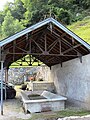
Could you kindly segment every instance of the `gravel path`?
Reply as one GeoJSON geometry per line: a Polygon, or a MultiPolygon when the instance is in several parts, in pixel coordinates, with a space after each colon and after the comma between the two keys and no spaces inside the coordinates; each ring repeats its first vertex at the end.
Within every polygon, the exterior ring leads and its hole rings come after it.
{"type": "Polygon", "coordinates": [[[15,99],[9,99],[5,101],[4,102],[3,111],[4,115],[2,115],[4,116],[0,115],[0,120],[25,120],[31,118],[31,114],[25,114],[22,107],[22,103],[20,97],[20,96],[17,92],[17,95],[15,99]]]}

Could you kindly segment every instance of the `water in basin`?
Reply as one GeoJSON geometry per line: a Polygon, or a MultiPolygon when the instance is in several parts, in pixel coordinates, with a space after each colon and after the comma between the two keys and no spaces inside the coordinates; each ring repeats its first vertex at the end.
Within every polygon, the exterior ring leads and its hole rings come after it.
{"type": "Polygon", "coordinates": [[[47,99],[45,97],[41,96],[38,94],[32,94],[27,96],[30,98],[28,99],[32,100],[45,99],[47,99]]]}

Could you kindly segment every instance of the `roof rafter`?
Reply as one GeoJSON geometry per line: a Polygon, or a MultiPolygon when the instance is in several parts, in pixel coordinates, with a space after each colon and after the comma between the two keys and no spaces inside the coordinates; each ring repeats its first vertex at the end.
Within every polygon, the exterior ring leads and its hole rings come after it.
{"type": "MultiPolygon", "coordinates": [[[[48,18],[30,27],[25,29],[18,33],[0,42],[0,60],[5,57],[4,63],[4,67],[7,67],[12,63],[26,56],[26,55],[30,55],[34,56],[47,65],[50,66],[64,62],[78,57],[80,58],[80,61],[82,61],[82,56],[90,53],[90,45],[88,44],[79,37],[53,18],[48,18]]],[[[28,64],[31,64],[31,62],[29,59],[28,64]]]]}

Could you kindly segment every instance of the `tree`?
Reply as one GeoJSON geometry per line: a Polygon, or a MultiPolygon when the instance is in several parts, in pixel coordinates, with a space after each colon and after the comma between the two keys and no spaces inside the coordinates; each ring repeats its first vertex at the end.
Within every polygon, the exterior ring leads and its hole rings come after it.
{"type": "Polygon", "coordinates": [[[13,4],[12,2],[7,2],[6,6],[5,4],[4,12],[7,13],[9,10],[14,18],[19,20],[20,21],[22,19],[24,19],[23,13],[24,14],[26,10],[23,5],[23,2],[20,0],[15,0],[13,4]]]}
{"type": "Polygon", "coordinates": [[[32,25],[30,24],[36,24],[34,23],[38,22],[43,18],[44,19],[45,12],[46,10],[45,5],[47,8],[46,4],[47,6],[48,0],[27,0],[27,3],[26,0],[22,0],[24,4],[24,6],[26,9],[27,10],[24,15],[25,16],[25,20],[28,20],[28,26],[32,25]]]}
{"type": "Polygon", "coordinates": [[[70,20],[71,16],[69,12],[68,11],[63,9],[64,8],[60,8],[60,10],[58,7],[57,12],[57,17],[58,21],[60,21],[65,24],[70,24],[71,21],[70,20]]]}
{"type": "Polygon", "coordinates": [[[26,11],[26,10],[23,5],[24,5],[22,1],[20,0],[15,0],[14,5],[12,10],[11,8],[11,13],[14,18],[19,20],[20,21],[22,19],[24,19],[24,14],[26,11]]]}
{"type": "MultiPolygon", "coordinates": [[[[1,13],[0,11],[0,23],[2,27],[2,29],[4,29],[2,25],[3,24],[1,23],[6,24],[2,22],[7,18],[5,16],[9,17],[7,16],[8,10],[13,18],[13,20],[15,19],[17,22],[14,21],[14,23],[19,24],[26,27],[31,26],[31,25],[36,23],[48,17],[50,17],[50,10],[53,17],[54,15],[54,19],[55,18],[59,21],[61,21],[66,24],[71,24],[69,23],[74,22],[78,20],[81,20],[88,15],[89,15],[90,11],[89,9],[90,5],[90,0],[14,0],[14,3],[10,2],[6,2],[8,3],[6,4],[4,9],[1,13]]],[[[14,30],[13,30],[9,32],[11,32],[11,35],[13,31],[16,31],[14,30]]]]}
{"type": "Polygon", "coordinates": [[[18,32],[23,29],[24,29],[24,26],[18,21],[20,20],[14,19],[14,16],[13,18],[10,12],[11,11],[8,11],[4,19],[4,22],[2,24],[2,35],[4,38],[12,35],[17,32],[18,32]]]}
{"type": "Polygon", "coordinates": [[[0,23],[1,25],[4,20],[5,15],[3,11],[0,11],[0,23]]]}

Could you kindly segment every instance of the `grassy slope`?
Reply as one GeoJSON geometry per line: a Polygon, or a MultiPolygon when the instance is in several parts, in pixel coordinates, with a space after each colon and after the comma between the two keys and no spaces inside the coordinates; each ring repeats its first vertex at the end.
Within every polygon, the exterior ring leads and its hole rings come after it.
{"type": "Polygon", "coordinates": [[[80,21],[77,22],[72,24],[73,25],[67,26],[71,31],[72,31],[82,38],[84,40],[90,44],[90,17],[85,18],[84,20],[80,21]]]}

